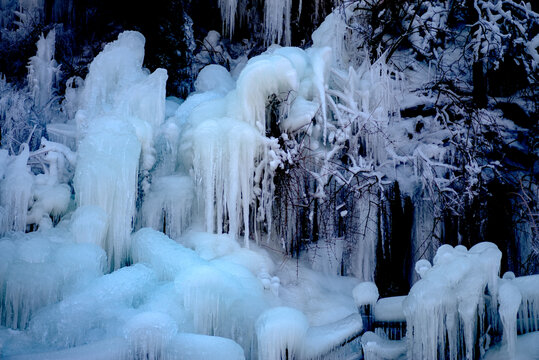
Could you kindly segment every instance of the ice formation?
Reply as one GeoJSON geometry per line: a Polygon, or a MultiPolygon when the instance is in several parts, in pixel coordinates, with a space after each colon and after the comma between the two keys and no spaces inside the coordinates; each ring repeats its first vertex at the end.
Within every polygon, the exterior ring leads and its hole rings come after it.
{"type": "MultiPolygon", "coordinates": [[[[30,202],[31,193],[34,180],[27,166],[28,159],[30,154],[29,149],[27,144],[23,144],[18,155],[14,156],[4,157],[6,163],[0,182],[0,204],[4,209],[8,210],[2,223],[3,227],[0,230],[1,235],[11,230],[18,231],[25,231],[27,223],[27,213],[30,202]]],[[[5,155],[8,155],[6,150],[5,155]]]]}
{"type": "MultiPolygon", "coordinates": [[[[136,32],[123,32],[114,43],[108,44],[92,63],[81,94],[82,108],[76,115],[79,141],[77,166],[74,181],[78,206],[92,205],[101,207],[107,214],[109,221],[104,247],[108,254],[109,264],[112,269],[117,269],[128,262],[129,243],[135,215],[139,170],[143,175],[155,164],[154,132],[163,123],[165,116],[165,83],[167,78],[166,71],[159,69],[148,76],[142,69],[145,41],[143,36],[136,32]]],[[[142,184],[144,192],[149,187],[144,177],[142,184]]]]}
{"type": "MultiPolygon", "coordinates": [[[[290,28],[291,24],[292,0],[264,0],[264,38],[267,45],[276,44],[290,45],[291,41],[291,32],[290,28]]],[[[237,15],[238,9],[245,7],[238,4],[239,0],[219,0],[219,5],[223,22],[223,31],[232,37],[235,27],[236,19],[246,16],[242,14],[237,15]]]]}
{"type": "Polygon", "coordinates": [[[194,201],[194,187],[191,178],[187,176],[170,175],[161,177],[152,181],[149,191],[146,196],[142,208],[142,225],[162,230],[166,234],[176,240],[187,228],[190,224],[192,215],[192,208],[194,201]]]}
{"type": "Polygon", "coordinates": [[[374,310],[374,316],[377,321],[398,322],[405,322],[406,320],[403,310],[403,303],[406,296],[394,296],[396,297],[381,298],[377,301],[374,310]]]}
{"type": "Polygon", "coordinates": [[[266,44],[281,43],[285,45],[290,45],[291,41],[291,35],[290,26],[291,20],[292,0],[264,0],[264,27],[266,44]]]}
{"type": "Polygon", "coordinates": [[[464,356],[468,359],[474,359],[474,350],[477,346],[476,340],[482,336],[486,328],[486,323],[492,319],[497,307],[498,283],[498,276],[501,257],[501,253],[493,243],[480,243],[468,250],[462,246],[442,245],[437,251],[432,268],[424,271],[421,279],[412,288],[403,303],[403,307],[407,322],[407,332],[409,339],[408,358],[435,359],[445,356],[447,347],[450,360],[464,356]],[[484,295],[486,290],[490,295],[490,300],[486,301],[484,295]]]}
{"type": "Polygon", "coordinates": [[[221,14],[223,21],[223,29],[228,32],[230,37],[233,35],[235,26],[236,16],[236,12],[238,5],[238,0],[219,0],[219,6],[221,10],[221,14]]]}
{"type": "Polygon", "coordinates": [[[359,307],[365,305],[370,305],[373,309],[379,297],[378,287],[372,282],[362,282],[356,286],[353,290],[353,295],[355,303],[359,307]]]}
{"type": "Polygon", "coordinates": [[[104,246],[109,257],[110,268],[116,269],[126,264],[128,260],[129,243],[133,220],[135,213],[135,207],[139,158],[141,147],[133,128],[128,123],[117,117],[107,116],[94,120],[88,128],[87,133],[79,145],[77,165],[74,180],[77,204],[81,206],[98,206],[106,212],[108,220],[107,234],[104,246]]]}
{"type": "Polygon", "coordinates": [[[372,332],[365,332],[361,338],[361,343],[365,360],[382,360],[401,359],[406,352],[406,344],[405,340],[397,341],[390,341],[379,336],[372,332]]]}
{"type": "Polygon", "coordinates": [[[517,314],[522,301],[522,295],[517,287],[509,282],[503,282],[499,289],[499,309],[498,309],[503,327],[503,334],[504,340],[507,344],[507,347],[510,358],[513,359],[516,351],[517,331],[517,314]]]}
{"type": "Polygon", "coordinates": [[[516,277],[511,283],[517,287],[522,297],[522,302],[518,312],[519,322],[519,332],[526,333],[539,331],[539,275],[532,275],[528,276],[516,277]]]}
{"type": "Polygon", "coordinates": [[[252,221],[254,195],[253,184],[262,194],[262,221],[271,212],[272,186],[271,175],[279,163],[278,159],[271,160],[267,155],[271,151],[271,144],[266,136],[269,126],[266,114],[267,98],[275,94],[282,103],[291,109],[283,119],[283,128],[292,132],[306,125],[312,118],[324,100],[323,90],[327,71],[324,60],[328,55],[329,49],[308,52],[294,48],[279,48],[250,60],[240,74],[235,84],[224,68],[212,65],[202,70],[196,82],[197,90],[204,91],[191,96],[177,109],[175,119],[182,130],[181,145],[184,168],[193,170],[196,187],[197,204],[196,209],[203,213],[205,231],[221,233],[225,231],[235,236],[243,232],[245,246],[249,245],[248,240],[255,229],[256,222],[252,221]]]}
{"type": "Polygon", "coordinates": [[[310,326],[304,314],[297,310],[285,307],[277,307],[266,311],[259,317],[256,323],[256,331],[258,340],[259,360],[276,360],[289,357],[300,357],[304,339],[310,326]]]}
{"type": "MultiPolygon", "coordinates": [[[[32,153],[24,143],[16,156],[0,150],[0,235],[0,269],[0,355],[57,359],[145,359],[342,358],[358,354],[360,341],[366,359],[408,358],[426,359],[447,358],[473,358],[475,349],[484,350],[487,326],[501,320],[509,354],[517,354],[517,332],[537,331],[539,315],[538,277],[498,279],[501,253],[492,243],[481,243],[469,249],[441,245],[433,261],[419,260],[415,268],[421,278],[406,297],[380,299],[374,278],[376,240],[378,236],[381,193],[377,187],[384,175],[373,170],[373,163],[385,164],[400,176],[398,165],[412,162],[388,146],[390,141],[403,135],[404,125],[385,139],[378,130],[388,128],[390,111],[398,112],[393,96],[399,85],[399,74],[380,61],[372,65],[366,57],[360,69],[330,70],[330,65],[344,65],[347,44],[333,36],[344,31],[344,20],[335,11],[313,36],[314,47],[306,49],[272,46],[265,53],[249,60],[241,71],[210,65],[201,70],[195,83],[196,92],[183,101],[165,97],[166,70],[160,69],[151,74],[142,68],[145,38],[137,32],[124,32],[95,58],[84,81],[74,78],[66,91],[65,111],[71,121],[47,125],[59,145],[43,139],[42,148],[32,153]],[[318,240],[317,249],[309,249],[310,269],[300,258],[293,262],[271,247],[275,171],[294,159],[287,158],[271,130],[278,125],[284,142],[304,133],[317,138],[307,145],[328,151],[313,167],[328,164],[349,146],[352,177],[337,180],[349,184],[364,175],[359,195],[352,203],[335,206],[342,219],[353,213],[360,231],[354,235],[358,247],[348,254],[342,237],[318,240]],[[382,332],[359,335],[366,327],[357,309],[369,305],[378,322],[408,322],[408,340],[390,341],[382,332]],[[36,176],[27,167],[30,157],[44,155],[43,173],[36,176]],[[345,256],[350,256],[355,277],[338,277],[345,256]],[[70,166],[74,168],[74,200],[67,182],[70,166]],[[269,104],[277,109],[278,120],[267,112],[269,104]],[[27,227],[36,225],[39,231],[23,235],[27,227]],[[259,241],[266,234],[269,242],[259,241]]],[[[39,42],[37,55],[30,62],[30,76],[37,105],[51,97],[53,32],[39,42]]],[[[290,43],[290,1],[265,0],[266,42],[290,43]]],[[[435,225],[431,199],[422,199],[415,213],[417,249],[435,225]]],[[[423,160],[416,160],[404,175],[427,176],[429,159],[445,156],[437,146],[416,147],[423,160]]],[[[237,0],[219,0],[226,28],[232,34],[237,16],[237,0]]],[[[324,179],[317,179],[319,187],[302,189],[315,192],[312,198],[323,199],[324,179]]],[[[219,33],[209,32],[205,44],[219,46],[219,33]]],[[[288,217],[291,228],[303,220],[288,217]]]]}
{"type": "Polygon", "coordinates": [[[357,241],[358,245],[354,255],[354,272],[355,276],[364,281],[373,281],[374,277],[376,244],[377,238],[377,221],[376,221],[378,209],[376,195],[369,192],[363,194],[356,202],[357,212],[359,212],[359,235],[357,241]]]}
{"type": "Polygon", "coordinates": [[[47,305],[52,304],[60,300],[64,293],[68,292],[79,284],[103,274],[106,257],[102,249],[92,244],[74,244],[65,241],[72,235],[64,230],[51,229],[35,233],[24,234],[15,233],[0,240],[0,289],[0,324],[11,328],[25,330],[31,319],[35,318],[37,311],[47,305]]]}
{"type": "Polygon", "coordinates": [[[56,84],[56,78],[60,70],[54,59],[55,49],[55,29],[53,29],[45,36],[41,35],[37,43],[37,51],[36,55],[30,58],[28,69],[28,82],[36,108],[43,109],[51,99],[53,94],[53,90],[56,84]]]}

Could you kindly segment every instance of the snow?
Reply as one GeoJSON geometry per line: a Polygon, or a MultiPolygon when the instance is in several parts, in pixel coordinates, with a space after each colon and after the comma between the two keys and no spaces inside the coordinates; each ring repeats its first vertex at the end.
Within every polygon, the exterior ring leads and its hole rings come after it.
{"type": "Polygon", "coordinates": [[[327,354],[343,345],[343,343],[351,340],[363,330],[363,326],[360,314],[352,314],[347,317],[329,324],[321,326],[313,326],[308,329],[303,343],[303,347],[301,353],[301,357],[309,359],[314,358],[319,358],[324,355],[328,356],[327,354]]]}
{"type": "Polygon", "coordinates": [[[377,301],[374,310],[374,317],[376,321],[399,322],[405,322],[406,318],[403,311],[403,303],[406,297],[407,296],[394,296],[396,297],[381,298],[377,301]]]}
{"type": "Polygon", "coordinates": [[[359,307],[363,305],[370,305],[373,309],[379,297],[378,287],[372,282],[362,282],[356,286],[353,290],[353,295],[355,303],[359,307]]]}
{"type": "Polygon", "coordinates": [[[199,73],[195,82],[195,90],[202,93],[209,91],[214,91],[221,94],[225,95],[235,87],[235,83],[232,77],[226,68],[222,66],[215,64],[210,64],[202,69],[199,73]]]}
{"type": "Polygon", "coordinates": [[[381,337],[372,332],[365,332],[361,338],[361,343],[365,360],[381,360],[402,359],[406,351],[406,340],[392,341],[388,340],[381,337]]]}
{"type": "MultiPolygon", "coordinates": [[[[531,332],[517,337],[516,342],[516,351],[512,359],[519,360],[531,360],[539,358],[539,332],[535,332],[531,332]]],[[[507,345],[501,343],[494,346],[487,351],[483,359],[488,360],[504,360],[509,358],[510,354],[507,345]]]]}

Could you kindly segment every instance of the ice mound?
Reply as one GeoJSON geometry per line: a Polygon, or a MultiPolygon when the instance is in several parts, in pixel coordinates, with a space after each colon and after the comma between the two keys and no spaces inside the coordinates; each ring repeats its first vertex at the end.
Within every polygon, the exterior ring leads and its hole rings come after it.
{"type": "Polygon", "coordinates": [[[381,337],[370,331],[364,333],[361,338],[361,343],[365,360],[381,360],[402,359],[406,351],[406,340],[392,341],[388,340],[381,337]]]}
{"type": "Polygon", "coordinates": [[[129,267],[122,268],[112,273],[93,280],[83,288],[66,297],[61,301],[44,309],[32,318],[29,327],[30,334],[39,342],[49,344],[61,348],[79,346],[96,341],[100,341],[107,337],[122,336],[121,330],[126,320],[133,316],[136,308],[142,303],[148,292],[156,286],[157,278],[152,270],[140,263],[129,267]]]}
{"type": "Polygon", "coordinates": [[[242,346],[248,356],[254,356],[254,323],[259,314],[268,307],[261,283],[246,268],[225,262],[213,262],[204,266],[193,267],[182,273],[174,280],[177,293],[183,298],[183,304],[188,312],[192,314],[195,331],[202,334],[221,336],[235,340],[242,346]]]}
{"type": "Polygon", "coordinates": [[[103,274],[106,261],[106,256],[102,249],[92,244],[73,244],[65,241],[71,234],[54,229],[40,232],[25,234],[15,233],[0,240],[0,325],[9,327],[13,329],[25,329],[30,321],[41,308],[61,300],[63,296],[84,283],[103,274]]]}
{"type": "Polygon", "coordinates": [[[422,272],[422,279],[416,283],[403,303],[403,308],[407,323],[407,335],[409,339],[408,358],[435,359],[446,354],[447,347],[450,359],[457,359],[463,352],[469,360],[473,357],[473,353],[477,346],[476,340],[484,335],[487,312],[491,320],[496,313],[497,303],[499,266],[502,254],[493,243],[479,243],[467,251],[462,245],[454,248],[449,245],[442,245],[437,252],[431,269],[422,265],[415,267],[422,272]],[[490,301],[485,300],[485,290],[490,294],[490,301]]]}
{"type": "Polygon", "coordinates": [[[394,297],[382,298],[377,301],[374,311],[374,317],[376,321],[399,322],[405,322],[406,320],[403,310],[403,303],[406,296],[398,296],[394,297]]]}
{"type": "Polygon", "coordinates": [[[135,263],[143,263],[152,268],[159,278],[161,280],[171,281],[175,279],[178,274],[192,267],[199,266],[206,264],[195,252],[172,240],[162,233],[149,228],[143,228],[135,233],[133,236],[131,257],[135,263]]]}
{"type": "Polygon", "coordinates": [[[223,66],[212,64],[203,68],[198,75],[194,85],[197,92],[201,92],[214,91],[219,93],[226,94],[230,91],[235,87],[235,82],[229,72],[223,66]]]}
{"type": "Polygon", "coordinates": [[[135,316],[128,321],[124,327],[124,333],[129,345],[130,350],[127,355],[127,358],[134,359],[139,359],[156,360],[166,358],[166,354],[165,350],[173,339],[177,332],[177,326],[173,319],[165,314],[157,312],[145,312],[135,316]]]}
{"type": "Polygon", "coordinates": [[[352,314],[347,317],[325,325],[309,327],[304,340],[301,352],[301,358],[309,359],[332,358],[340,359],[341,357],[331,354],[332,350],[337,350],[336,353],[350,351],[350,349],[347,349],[343,346],[350,342],[360,334],[363,329],[362,320],[360,314],[352,314]]]}
{"type": "Polygon", "coordinates": [[[353,290],[353,295],[355,303],[359,307],[363,305],[370,305],[373,309],[379,297],[378,287],[372,282],[362,282],[356,286],[353,290]]]}
{"type": "MultiPolygon", "coordinates": [[[[210,336],[188,333],[179,333],[170,339],[159,354],[159,359],[168,360],[204,360],[211,359],[234,360],[244,360],[245,358],[242,348],[236,343],[229,339],[214,336],[210,336]]],[[[35,352],[31,354],[10,356],[7,359],[14,360],[71,360],[75,359],[80,360],[116,360],[155,359],[156,353],[150,354],[142,352],[135,352],[138,348],[136,344],[132,344],[124,336],[117,336],[88,344],[57,351],[39,352],[35,352]]],[[[155,344],[149,344],[153,349],[155,344]]]]}
{"type": "MultiPolygon", "coordinates": [[[[516,352],[513,359],[518,360],[528,360],[537,359],[539,356],[539,332],[537,331],[517,336],[516,343],[516,352]]],[[[505,360],[509,359],[511,355],[509,354],[507,344],[499,343],[487,350],[485,356],[481,359],[488,360],[505,360]]]]}
{"type": "Polygon", "coordinates": [[[303,313],[295,309],[286,307],[277,307],[268,310],[261,314],[256,323],[256,331],[258,342],[258,351],[260,360],[277,360],[288,357],[291,358],[300,357],[303,346],[304,339],[307,333],[309,326],[308,320],[303,313]]]}
{"type": "Polygon", "coordinates": [[[192,360],[221,359],[226,360],[241,360],[245,359],[244,352],[240,345],[229,339],[216,336],[208,336],[197,334],[182,333],[177,335],[173,340],[171,347],[171,359],[192,360]]]}
{"type": "Polygon", "coordinates": [[[241,248],[237,241],[231,236],[227,234],[213,235],[206,233],[191,231],[181,239],[182,244],[192,249],[202,258],[206,260],[210,260],[234,253],[240,250],[241,248]]]}

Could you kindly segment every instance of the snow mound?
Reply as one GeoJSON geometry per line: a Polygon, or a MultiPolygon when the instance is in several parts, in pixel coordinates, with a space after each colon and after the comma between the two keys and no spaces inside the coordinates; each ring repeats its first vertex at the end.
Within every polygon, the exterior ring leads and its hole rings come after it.
{"type": "Polygon", "coordinates": [[[362,282],[356,286],[353,290],[353,295],[355,303],[359,307],[363,305],[371,305],[373,308],[379,298],[379,294],[377,286],[372,282],[362,282]]]}

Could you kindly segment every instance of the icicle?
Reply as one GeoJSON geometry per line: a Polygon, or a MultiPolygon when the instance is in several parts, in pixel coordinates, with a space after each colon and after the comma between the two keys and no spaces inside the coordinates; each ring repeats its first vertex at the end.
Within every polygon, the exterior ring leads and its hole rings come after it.
{"type": "Polygon", "coordinates": [[[378,236],[378,204],[380,200],[377,195],[369,192],[364,192],[354,203],[359,216],[359,234],[354,251],[355,256],[355,260],[352,266],[354,274],[357,278],[363,281],[373,281],[374,275],[376,256],[376,244],[378,236]]]}
{"type": "Polygon", "coordinates": [[[221,14],[223,21],[223,32],[226,32],[228,30],[229,35],[231,38],[234,32],[236,13],[238,2],[238,0],[219,0],[219,6],[221,10],[221,14]]]}
{"type": "Polygon", "coordinates": [[[292,3],[291,0],[265,0],[264,5],[264,22],[265,42],[268,46],[273,43],[282,43],[285,45],[290,45],[291,41],[291,32],[290,28],[291,16],[291,7],[292,3]]]}
{"type": "Polygon", "coordinates": [[[149,226],[157,230],[162,231],[173,239],[177,239],[185,230],[191,221],[192,213],[191,213],[194,200],[194,187],[191,178],[186,176],[166,176],[154,179],[149,192],[145,197],[142,209],[143,226],[149,226]]]}
{"type": "Polygon", "coordinates": [[[539,331],[539,275],[532,275],[528,276],[516,277],[512,283],[517,286],[522,296],[522,303],[520,307],[518,316],[519,318],[519,332],[526,333],[535,331],[539,331]]]}

